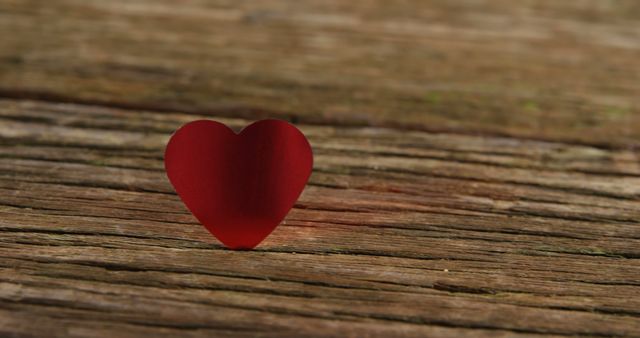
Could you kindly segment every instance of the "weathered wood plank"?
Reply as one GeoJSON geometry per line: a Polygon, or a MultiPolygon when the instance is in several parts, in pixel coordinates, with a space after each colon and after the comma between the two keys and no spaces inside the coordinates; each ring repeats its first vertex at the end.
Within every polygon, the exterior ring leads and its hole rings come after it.
{"type": "Polygon", "coordinates": [[[484,133],[597,144],[610,147],[639,147],[640,141],[640,8],[636,0],[591,0],[576,2],[549,0],[528,2],[500,1],[414,1],[392,2],[381,0],[363,2],[325,1],[298,1],[222,2],[182,1],[178,7],[174,1],[75,1],[0,0],[0,95],[12,97],[36,97],[75,102],[99,102],[113,105],[214,113],[253,119],[262,114],[307,122],[391,126],[424,130],[484,133]]]}
{"type": "Polygon", "coordinates": [[[0,336],[95,337],[272,337],[329,336],[350,337],[640,336],[640,85],[640,4],[635,0],[533,1],[295,1],[155,1],[0,0],[0,336]],[[164,176],[161,153],[171,132],[192,119],[215,118],[237,129],[260,117],[278,117],[296,122],[312,142],[316,163],[309,185],[282,225],[254,251],[227,251],[187,212],[164,176]]]}
{"type": "MultiPolygon", "coordinates": [[[[640,170],[637,153],[630,149],[606,148],[568,143],[446,133],[412,132],[396,129],[300,124],[315,151],[315,169],[308,187],[283,224],[255,251],[235,252],[224,249],[191,216],[173,192],[162,169],[162,151],[169,134],[182,123],[205,116],[182,113],[135,111],[75,104],[0,99],[0,333],[65,336],[257,336],[472,336],[533,336],[537,335],[640,336],[640,223],[640,170]]],[[[211,116],[239,129],[247,120],[211,116]]]]}

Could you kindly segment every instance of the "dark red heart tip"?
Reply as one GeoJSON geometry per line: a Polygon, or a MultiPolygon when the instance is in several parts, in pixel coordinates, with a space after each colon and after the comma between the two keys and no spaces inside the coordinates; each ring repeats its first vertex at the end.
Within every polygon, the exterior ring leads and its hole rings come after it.
{"type": "Polygon", "coordinates": [[[246,127],[238,135],[223,123],[207,120],[200,120],[187,123],[176,131],[167,144],[164,161],[167,175],[174,188],[191,213],[217,238],[230,249],[252,249],[268,236],[282,221],[302,192],[312,171],[313,161],[312,150],[305,136],[294,126],[284,121],[270,119],[258,121],[246,127]]]}

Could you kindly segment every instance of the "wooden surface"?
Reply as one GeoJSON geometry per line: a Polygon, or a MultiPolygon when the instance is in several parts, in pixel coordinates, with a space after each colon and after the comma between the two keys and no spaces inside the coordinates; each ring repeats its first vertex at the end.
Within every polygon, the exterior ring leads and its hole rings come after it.
{"type": "Polygon", "coordinates": [[[0,0],[0,336],[16,337],[256,337],[363,337],[640,336],[640,5],[636,0],[532,1],[220,1],[54,1],[0,0]],[[291,120],[310,138],[316,160],[310,183],[284,223],[254,251],[225,250],[188,212],[173,191],[163,171],[162,155],[167,139],[181,123],[209,117],[238,129],[264,116],[291,120]]]}

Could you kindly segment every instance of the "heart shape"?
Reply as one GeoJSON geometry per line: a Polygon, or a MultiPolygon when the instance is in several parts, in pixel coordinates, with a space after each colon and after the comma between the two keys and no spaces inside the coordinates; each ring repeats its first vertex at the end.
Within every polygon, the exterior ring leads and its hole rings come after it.
{"type": "Polygon", "coordinates": [[[164,160],[167,176],[178,194],[189,210],[207,229],[227,247],[233,249],[250,249],[255,247],[275,229],[293,206],[301,193],[311,173],[313,162],[311,147],[303,134],[294,126],[284,121],[270,119],[258,121],[246,127],[238,134],[222,123],[208,120],[198,120],[186,124],[176,131],[167,144],[164,160]]]}

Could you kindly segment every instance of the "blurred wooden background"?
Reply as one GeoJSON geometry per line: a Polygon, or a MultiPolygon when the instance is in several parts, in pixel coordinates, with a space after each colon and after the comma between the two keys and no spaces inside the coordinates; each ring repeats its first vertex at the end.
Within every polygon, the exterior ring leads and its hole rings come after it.
{"type": "Polygon", "coordinates": [[[487,336],[640,336],[640,2],[634,0],[530,1],[485,0],[447,1],[160,1],[0,0],[0,336],[23,337],[233,336],[436,337],[487,336]],[[239,129],[254,120],[267,117],[291,120],[307,134],[315,152],[315,167],[309,186],[283,224],[253,252],[227,251],[198,224],[175,195],[162,169],[162,153],[169,135],[184,122],[209,117],[239,129]]]}

